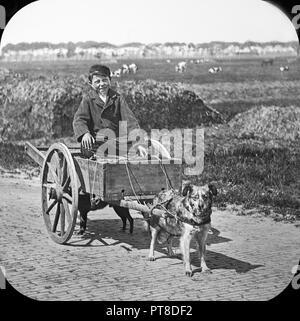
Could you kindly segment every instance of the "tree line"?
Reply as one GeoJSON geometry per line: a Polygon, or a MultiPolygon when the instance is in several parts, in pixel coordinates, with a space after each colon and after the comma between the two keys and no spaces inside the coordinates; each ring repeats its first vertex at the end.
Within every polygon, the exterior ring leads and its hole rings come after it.
{"type": "Polygon", "coordinates": [[[33,42],[31,43],[23,42],[16,44],[8,44],[3,48],[3,52],[6,52],[10,50],[18,51],[23,50],[33,50],[45,48],[54,49],[67,49],[69,53],[74,51],[77,46],[83,49],[92,48],[111,48],[134,47],[140,47],[145,46],[149,48],[154,47],[163,46],[170,47],[187,46],[191,48],[208,48],[217,46],[221,49],[228,47],[230,45],[235,45],[240,47],[241,49],[246,47],[253,46],[260,46],[262,47],[279,45],[284,46],[291,46],[297,50],[299,45],[297,41],[291,42],[282,42],[274,41],[259,43],[261,42],[248,41],[243,43],[235,42],[227,42],[215,41],[204,43],[200,43],[196,44],[189,42],[190,43],[178,42],[170,42],[162,43],[144,44],[139,42],[135,42],[127,43],[121,45],[117,45],[106,42],[86,41],[79,42],[63,42],[59,43],[41,42],[33,42]]]}

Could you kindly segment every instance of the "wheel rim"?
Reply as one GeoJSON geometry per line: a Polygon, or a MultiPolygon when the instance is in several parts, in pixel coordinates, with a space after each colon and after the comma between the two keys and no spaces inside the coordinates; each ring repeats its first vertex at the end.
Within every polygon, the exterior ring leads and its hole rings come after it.
{"type": "Polygon", "coordinates": [[[63,244],[67,242],[71,237],[75,228],[78,209],[78,184],[76,171],[71,153],[65,145],[61,143],[55,143],[49,148],[44,161],[42,171],[42,204],[44,221],[48,232],[50,236],[56,243],[63,244]]]}

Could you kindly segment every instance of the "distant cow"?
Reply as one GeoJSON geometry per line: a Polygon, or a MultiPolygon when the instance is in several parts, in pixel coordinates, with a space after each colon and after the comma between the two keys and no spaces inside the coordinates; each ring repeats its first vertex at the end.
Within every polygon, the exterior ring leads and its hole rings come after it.
{"type": "Polygon", "coordinates": [[[175,67],[175,71],[181,73],[185,72],[186,71],[186,67],[187,63],[183,61],[181,62],[179,62],[175,67]]]}
{"type": "Polygon", "coordinates": [[[137,72],[138,68],[136,64],[135,63],[131,63],[128,67],[129,68],[129,72],[135,74],[137,72]]]}
{"type": "Polygon", "coordinates": [[[111,76],[114,77],[120,78],[118,77],[120,77],[122,73],[122,69],[120,68],[118,69],[113,72],[111,72],[111,76]]]}
{"type": "Polygon", "coordinates": [[[102,58],[102,54],[100,52],[96,52],[98,53],[94,54],[94,57],[98,59],[101,59],[102,58]]]}
{"type": "Polygon", "coordinates": [[[121,68],[122,72],[122,74],[127,74],[131,71],[129,71],[129,66],[127,64],[123,64],[121,68]]]}
{"type": "Polygon", "coordinates": [[[279,68],[281,72],[288,71],[289,70],[289,66],[280,66],[280,68],[279,68]]]}
{"type": "Polygon", "coordinates": [[[222,71],[222,67],[218,66],[217,67],[213,67],[209,68],[208,72],[213,74],[216,73],[221,72],[222,71]]]}
{"type": "Polygon", "coordinates": [[[262,66],[268,66],[269,64],[271,67],[274,63],[274,59],[272,58],[268,59],[266,59],[262,60],[261,65],[262,66]]]}
{"type": "Polygon", "coordinates": [[[62,52],[58,52],[57,54],[57,58],[64,58],[67,56],[62,52]]]}

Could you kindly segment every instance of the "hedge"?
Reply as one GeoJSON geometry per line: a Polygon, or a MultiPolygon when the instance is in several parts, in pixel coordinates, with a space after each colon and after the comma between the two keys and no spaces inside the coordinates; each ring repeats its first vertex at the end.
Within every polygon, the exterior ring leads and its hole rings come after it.
{"type": "MultiPolygon", "coordinates": [[[[73,135],[72,126],[72,119],[80,103],[83,94],[87,88],[86,79],[82,77],[68,76],[69,77],[48,76],[31,77],[25,74],[17,74],[9,73],[0,79],[0,112],[2,116],[0,120],[0,139],[4,141],[11,141],[28,139],[61,137],[73,135]]],[[[177,83],[159,82],[151,80],[145,81],[127,81],[116,83],[116,89],[125,96],[126,101],[136,116],[142,128],[149,130],[153,128],[160,129],[165,128],[169,129],[178,128],[192,128],[222,122],[222,117],[218,112],[206,106],[202,100],[192,91],[186,90],[183,85],[177,83]]]]}

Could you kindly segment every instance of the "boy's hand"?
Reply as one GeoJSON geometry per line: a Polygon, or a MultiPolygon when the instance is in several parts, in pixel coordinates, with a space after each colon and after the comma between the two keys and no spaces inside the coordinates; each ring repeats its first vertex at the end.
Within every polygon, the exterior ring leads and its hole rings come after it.
{"type": "Polygon", "coordinates": [[[87,149],[91,149],[93,145],[95,142],[95,140],[93,136],[88,132],[87,133],[83,135],[81,143],[83,146],[83,147],[87,149]]]}

